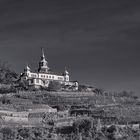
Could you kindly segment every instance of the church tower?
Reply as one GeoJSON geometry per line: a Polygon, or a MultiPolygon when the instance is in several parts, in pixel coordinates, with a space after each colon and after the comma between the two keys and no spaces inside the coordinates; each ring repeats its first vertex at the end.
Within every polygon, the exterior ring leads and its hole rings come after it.
{"type": "Polygon", "coordinates": [[[39,67],[38,72],[41,73],[48,73],[49,67],[48,68],[48,63],[45,58],[44,51],[43,47],[42,49],[42,54],[41,59],[39,63],[39,67]]]}

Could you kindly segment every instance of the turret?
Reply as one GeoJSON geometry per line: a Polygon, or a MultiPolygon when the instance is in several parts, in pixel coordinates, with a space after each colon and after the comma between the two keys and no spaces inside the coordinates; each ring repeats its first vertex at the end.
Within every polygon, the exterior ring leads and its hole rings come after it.
{"type": "Polygon", "coordinates": [[[26,76],[30,76],[29,75],[31,71],[30,67],[27,65],[26,66],[24,69],[24,73],[26,76]]]}
{"type": "Polygon", "coordinates": [[[65,70],[63,74],[65,81],[67,81],[68,83],[69,79],[69,73],[65,67],[65,70]]]}
{"type": "Polygon", "coordinates": [[[46,61],[43,48],[42,49],[42,54],[41,59],[39,63],[39,67],[38,72],[45,73],[47,73],[49,69],[48,64],[48,62],[46,61]]]}

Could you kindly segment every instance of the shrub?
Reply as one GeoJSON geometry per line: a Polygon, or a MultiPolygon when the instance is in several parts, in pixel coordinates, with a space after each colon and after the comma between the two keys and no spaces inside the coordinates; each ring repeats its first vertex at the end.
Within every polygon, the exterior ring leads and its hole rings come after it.
{"type": "Polygon", "coordinates": [[[16,88],[12,85],[4,84],[0,84],[0,94],[11,93],[12,92],[16,92],[16,88]]]}
{"type": "Polygon", "coordinates": [[[3,104],[10,104],[11,103],[10,99],[5,96],[4,96],[0,98],[0,100],[2,103],[3,104]]]}
{"type": "Polygon", "coordinates": [[[57,81],[50,81],[48,88],[49,91],[60,91],[61,89],[61,83],[57,81]]]}
{"type": "Polygon", "coordinates": [[[5,62],[0,61],[0,83],[5,84],[12,84],[16,81],[18,76],[17,73],[16,73],[12,70],[11,70],[9,65],[5,62]]]}
{"type": "Polygon", "coordinates": [[[91,120],[87,119],[81,119],[77,121],[73,124],[73,125],[75,129],[75,131],[84,132],[82,131],[86,132],[90,130],[91,128],[91,120]]]}
{"type": "Polygon", "coordinates": [[[29,138],[30,134],[29,133],[29,129],[25,128],[23,129],[19,129],[18,132],[20,136],[24,139],[25,139],[29,138]]]}

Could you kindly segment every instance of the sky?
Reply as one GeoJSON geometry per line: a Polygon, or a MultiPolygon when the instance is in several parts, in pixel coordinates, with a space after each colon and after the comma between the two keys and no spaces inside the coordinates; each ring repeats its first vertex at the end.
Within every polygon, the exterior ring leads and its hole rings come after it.
{"type": "Polygon", "coordinates": [[[27,62],[33,72],[37,70],[41,54],[41,47],[44,48],[46,57],[48,64],[52,71],[60,73],[64,71],[65,65],[70,74],[70,79],[79,81],[80,84],[84,84],[91,85],[96,87],[103,88],[108,91],[119,92],[123,90],[135,92],[138,95],[140,95],[140,53],[140,7],[139,9],[140,1],[138,0],[21,0],[0,0],[0,59],[3,61],[7,61],[16,72],[21,73],[27,62]]]}

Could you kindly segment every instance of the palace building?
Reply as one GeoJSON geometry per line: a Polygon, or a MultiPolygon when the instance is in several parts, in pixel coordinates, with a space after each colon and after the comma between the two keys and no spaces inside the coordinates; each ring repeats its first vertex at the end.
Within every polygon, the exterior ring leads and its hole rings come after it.
{"type": "Polygon", "coordinates": [[[47,62],[44,54],[44,50],[42,48],[42,54],[41,59],[39,63],[39,65],[38,72],[32,72],[29,66],[27,64],[25,68],[24,67],[24,72],[21,74],[20,79],[28,80],[27,81],[29,86],[32,86],[36,88],[44,87],[48,87],[50,82],[53,81],[57,81],[61,83],[63,85],[69,88],[71,87],[75,87],[75,89],[78,89],[78,82],[76,82],[70,81],[69,73],[65,68],[65,70],[61,75],[55,74],[49,71],[48,62],[47,62]]]}

